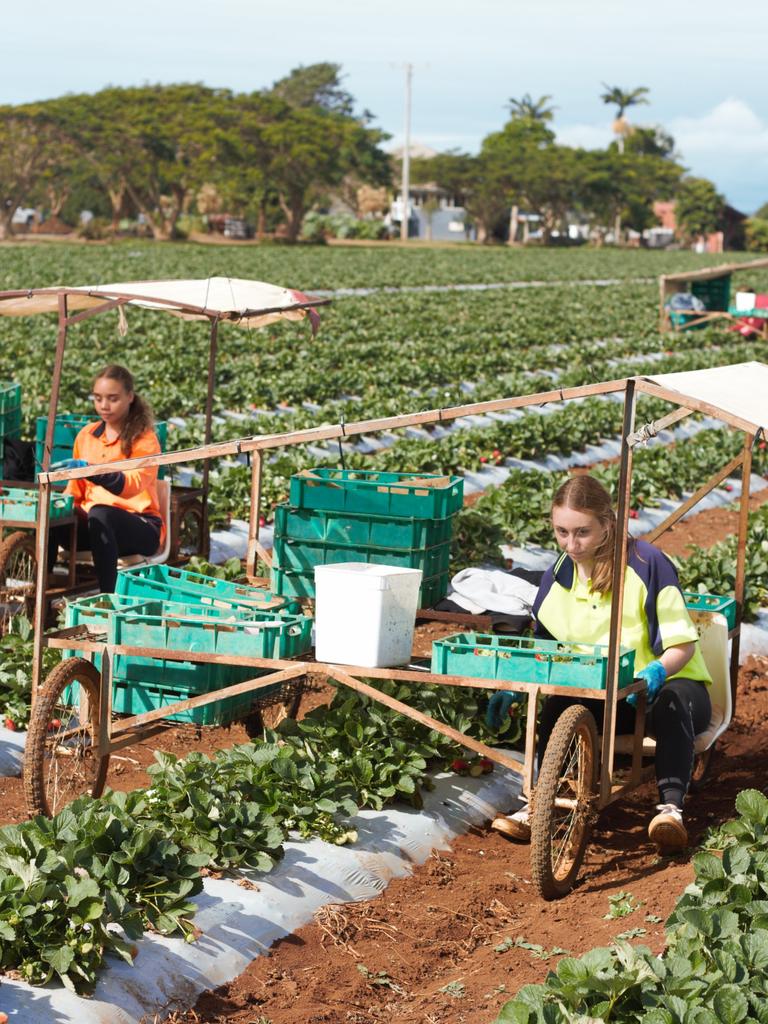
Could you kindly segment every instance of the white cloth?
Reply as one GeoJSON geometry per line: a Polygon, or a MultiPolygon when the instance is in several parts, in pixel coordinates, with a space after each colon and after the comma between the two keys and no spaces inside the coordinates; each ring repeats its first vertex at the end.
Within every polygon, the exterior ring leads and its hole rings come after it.
{"type": "Polygon", "coordinates": [[[515,615],[530,614],[538,588],[525,580],[501,570],[492,570],[477,568],[467,568],[456,574],[452,579],[447,598],[472,614],[480,614],[486,611],[515,615]]]}

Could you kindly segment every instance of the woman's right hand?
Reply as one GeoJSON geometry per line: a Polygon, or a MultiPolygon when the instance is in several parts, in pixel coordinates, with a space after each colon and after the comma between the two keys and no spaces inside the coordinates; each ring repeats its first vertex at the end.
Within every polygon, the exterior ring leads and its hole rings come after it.
{"type": "Polygon", "coordinates": [[[485,718],[487,726],[497,732],[504,724],[513,705],[519,703],[523,700],[524,695],[518,691],[500,690],[492,695],[487,706],[485,718]]]}

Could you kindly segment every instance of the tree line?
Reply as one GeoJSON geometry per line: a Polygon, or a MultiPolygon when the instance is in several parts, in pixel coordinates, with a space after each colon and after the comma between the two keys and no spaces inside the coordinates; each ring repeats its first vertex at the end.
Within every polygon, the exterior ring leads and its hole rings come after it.
{"type": "MultiPolygon", "coordinates": [[[[194,84],[109,87],[93,94],[68,95],[39,103],[0,107],[0,238],[9,235],[14,211],[23,206],[42,206],[50,216],[73,221],[84,207],[107,219],[115,233],[122,218],[141,215],[155,239],[173,238],[183,214],[226,211],[256,223],[262,231],[282,221],[288,240],[298,239],[306,212],[338,194],[354,209],[361,186],[392,186],[399,177],[399,164],[381,148],[388,136],[373,125],[369,111],[356,112],[354,98],[343,88],[339,64],[322,63],[297,68],[267,89],[245,94],[194,84]]],[[[411,181],[434,182],[462,201],[482,240],[517,237],[521,211],[538,216],[545,243],[575,217],[603,238],[610,229],[618,242],[627,227],[640,231],[654,224],[653,201],[675,199],[677,223],[691,239],[719,228],[725,204],[712,182],[687,175],[670,136],[660,127],[632,126],[624,115],[627,108],[647,102],[645,86],[629,91],[605,85],[601,100],[616,106],[615,139],[602,151],[559,145],[551,126],[554,109],[548,96],[510,99],[508,122],[483,140],[478,154],[450,152],[412,162],[411,181]]]]}

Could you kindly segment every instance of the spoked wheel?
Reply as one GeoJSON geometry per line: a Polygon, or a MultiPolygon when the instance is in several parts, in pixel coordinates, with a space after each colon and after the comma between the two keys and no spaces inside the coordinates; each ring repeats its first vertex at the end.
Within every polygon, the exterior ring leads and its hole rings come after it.
{"type": "Polygon", "coordinates": [[[548,900],[566,895],[573,887],[584,855],[591,827],[592,799],[595,790],[597,757],[597,731],[593,714],[581,705],[570,706],[561,716],[552,731],[540,771],[532,803],[531,832],[531,868],[533,884],[542,898],[548,900]]]}
{"type": "Polygon", "coordinates": [[[205,556],[205,544],[203,530],[203,513],[201,508],[194,506],[189,506],[182,512],[178,525],[178,555],[185,557],[196,555],[205,556]]]}
{"type": "Polygon", "coordinates": [[[249,715],[245,718],[243,723],[249,737],[256,738],[261,738],[266,730],[275,730],[281,722],[288,718],[296,718],[299,710],[304,690],[304,681],[300,679],[295,682],[291,682],[281,685],[279,691],[258,700],[249,715]]]}
{"type": "Polygon", "coordinates": [[[100,675],[91,663],[81,658],[70,658],[60,663],[48,676],[39,691],[27,738],[23,766],[25,797],[30,814],[52,816],[77,797],[88,794],[99,796],[103,790],[109,763],[109,755],[101,756],[98,751],[99,696],[100,675]]]}
{"type": "Polygon", "coordinates": [[[24,614],[30,619],[34,608],[37,571],[37,562],[35,538],[34,532],[17,531],[8,535],[0,545],[0,605],[4,606],[7,615],[24,614]]]}
{"type": "Polygon", "coordinates": [[[702,790],[708,778],[711,767],[714,744],[702,752],[695,755],[692,773],[689,787],[692,792],[698,792],[702,790]]]}

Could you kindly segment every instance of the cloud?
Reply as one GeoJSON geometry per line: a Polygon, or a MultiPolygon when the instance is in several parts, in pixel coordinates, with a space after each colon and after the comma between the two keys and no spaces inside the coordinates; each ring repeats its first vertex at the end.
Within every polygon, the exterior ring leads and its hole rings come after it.
{"type": "Polygon", "coordinates": [[[762,155],[768,158],[768,125],[744,101],[732,97],[721,102],[708,112],[698,117],[676,118],[670,122],[669,128],[675,138],[678,149],[686,159],[710,154],[721,159],[724,154],[762,155]]]}

